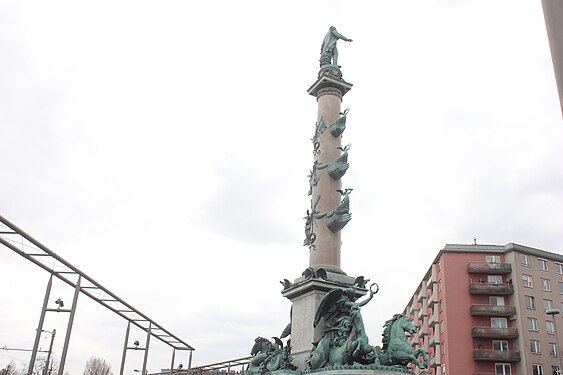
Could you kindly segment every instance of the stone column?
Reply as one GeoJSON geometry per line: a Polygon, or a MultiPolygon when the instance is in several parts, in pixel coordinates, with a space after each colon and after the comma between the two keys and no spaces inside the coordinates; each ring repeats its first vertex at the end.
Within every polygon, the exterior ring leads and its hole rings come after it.
{"type": "MultiPolygon", "coordinates": [[[[342,148],[341,135],[333,136],[328,127],[340,118],[342,97],[351,89],[352,85],[343,80],[341,70],[335,65],[324,65],[319,72],[319,79],[308,89],[309,94],[316,97],[318,103],[317,128],[320,138],[320,146],[315,152],[315,161],[322,165],[326,165],[332,162],[342,154],[342,148]]],[[[321,267],[334,272],[340,273],[341,237],[340,231],[334,232],[327,227],[323,219],[315,219],[313,227],[316,237],[315,243],[310,248],[309,266],[313,268],[321,267]]],[[[318,184],[312,188],[312,202],[317,203],[316,210],[321,213],[329,212],[334,209],[340,204],[342,197],[338,190],[342,190],[342,183],[340,179],[335,180],[328,175],[328,168],[317,170],[318,184]]]]}
{"type": "Polygon", "coordinates": [[[560,100],[560,105],[563,112],[563,1],[559,0],[542,0],[542,4],[552,59],[557,86],[560,100]]]}
{"type": "MultiPolygon", "coordinates": [[[[356,279],[346,275],[340,268],[340,257],[341,241],[340,230],[333,231],[326,226],[325,218],[314,218],[312,224],[312,229],[316,237],[310,248],[309,268],[304,272],[302,277],[296,279],[293,285],[283,291],[283,296],[292,301],[292,320],[291,339],[293,363],[302,371],[314,343],[322,338],[324,326],[322,322],[316,327],[312,326],[318,306],[327,292],[336,287],[353,286],[356,279]]],[[[335,65],[323,65],[320,70],[317,81],[309,88],[308,93],[317,98],[318,106],[316,133],[317,138],[313,140],[314,160],[320,167],[316,169],[317,183],[311,187],[312,210],[321,214],[334,210],[340,203],[343,196],[336,190],[342,190],[341,180],[331,178],[328,173],[328,168],[322,168],[342,155],[341,135],[333,136],[328,127],[340,118],[342,97],[351,89],[352,85],[344,81],[339,67],[335,65]]],[[[357,288],[357,298],[366,294],[366,289],[357,288]]]]}

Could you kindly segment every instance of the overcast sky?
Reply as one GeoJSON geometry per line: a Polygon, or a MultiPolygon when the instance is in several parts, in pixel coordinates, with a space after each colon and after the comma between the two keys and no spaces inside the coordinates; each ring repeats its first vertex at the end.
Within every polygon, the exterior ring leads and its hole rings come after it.
{"type": "MultiPolygon", "coordinates": [[[[562,254],[563,236],[563,125],[540,1],[525,0],[221,1],[1,2],[0,7],[0,159],[3,173],[0,182],[0,213],[139,310],[196,348],[194,366],[248,355],[256,336],[278,336],[289,321],[290,302],[282,297],[279,280],[297,278],[308,265],[308,249],[303,247],[305,211],[309,208],[307,175],[313,162],[312,143],[317,109],[315,99],[305,92],[316,79],[321,40],[331,24],[354,42],[338,44],[344,78],[355,85],[343,100],[343,108],[350,108],[343,144],[351,143],[350,166],[342,186],[355,189],[350,197],[353,219],[343,231],[342,267],[350,276],[364,275],[379,283],[382,291],[362,310],[371,344],[380,344],[381,325],[395,313],[401,312],[439,250],[447,243],[521,244],[562,254]]],[[[4,351],[2,346],[31,349],[49,274],[6,248],[0,250],[0,367],[13,359],[19,364],[28,360],[28,352],[4,351]]],[[[104,357],[118,374],[126,322],[81,295],[66,368],[73,375],[80,374],[89,356],[104,357]]],[[[172,351],[154,339],[147,365],[150,373],[169,366],[172,351]]],[[[55,357],[60,358],[66,322],[62,316],[48,317],[44,329],[56,328],[55,357]]],[[[51,299],[72,300],[72,288],[55,282],[51,299]]],[[[142,367],[141,353],[129,353],[126,374],[142,367]]],[[[133,329],[130,339],[144,341],[144,335],[133,329]]],[[[40,344],[46,350],[49,341],[46,334],[40,344]]],[[[187,364],[187,355],[175,360],[187,364]]]]}

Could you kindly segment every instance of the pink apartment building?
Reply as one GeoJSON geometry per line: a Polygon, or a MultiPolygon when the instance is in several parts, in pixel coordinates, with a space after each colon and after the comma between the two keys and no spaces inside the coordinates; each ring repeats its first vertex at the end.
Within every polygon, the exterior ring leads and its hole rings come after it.
{"type": "Polygon", "coordinates": [[[559,312],[563,310],[563,255],[511,243],[506,245],[446,245],[437,255],[403,312],[418,324],[419,331],[410,338],[414,347],[423,347],[429,354],[429,375],[491,375],[495,374],[534,375],[545,375],[560,374],[561,362],[557,329],[561,329],[558,336],[563,336],[563,321],[559,312]]]}

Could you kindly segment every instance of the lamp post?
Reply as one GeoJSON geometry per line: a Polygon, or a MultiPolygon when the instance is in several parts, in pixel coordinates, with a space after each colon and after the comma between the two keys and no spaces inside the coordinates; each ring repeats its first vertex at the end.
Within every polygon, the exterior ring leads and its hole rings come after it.
{"type": "Polygon", "coordinates": [[[557,355],[559,363],[559,370],[558,372],[560,375],[562,370],[561,353],[559,349],[559,342],[557,333],[557,329],[556,325],[555,316],[560,314],[560,310],[556,309],[549,309],[545,310],[546,314],[551,316],[554,324],[554,328],[556,340],[557,355]]]}

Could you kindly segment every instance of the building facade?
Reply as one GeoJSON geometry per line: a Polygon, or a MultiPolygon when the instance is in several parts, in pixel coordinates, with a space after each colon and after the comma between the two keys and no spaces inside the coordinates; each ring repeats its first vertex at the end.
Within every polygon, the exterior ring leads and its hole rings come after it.
{"type": "Polygon", "coordinates": [[[403,313],[418,323],[419,331],[409,339],[414,346],[424,348],[429,355],[429,375],[490,375],[494,374],[537,375],[559,374],[561,367],[561,353],[559,349],[557,328],[561,330],[559,337],[563,335],[563,321],[559,312],[563,311],[563,255],[511,243],[506,245],[446,245],[438,254],[407,305],[403,313]]]}

